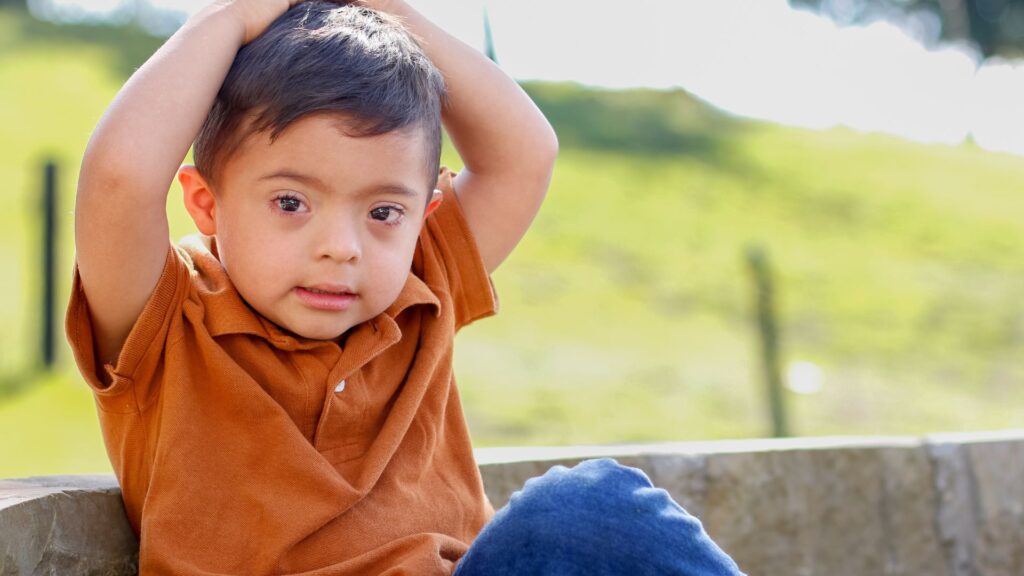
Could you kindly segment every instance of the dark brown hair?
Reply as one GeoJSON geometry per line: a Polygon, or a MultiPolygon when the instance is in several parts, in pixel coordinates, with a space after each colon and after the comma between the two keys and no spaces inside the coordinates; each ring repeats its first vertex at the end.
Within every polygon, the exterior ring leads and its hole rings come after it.
{"type": "Polygon", "coordinates": [[[268,131],[273,142],[288,125],[311,113],[328,112],[343,116],[346,133],[354,137],[378,135],[397,130],[421,128],[426,140],[429,184],[432,189],[439,171],[441,142],[441,110],[445,96],[444,78],[401,24],[390,16],[362,7],[312,0],[295,5],[270,25],[264,33],[240,49],[194,142],[195,167],[211,184],[217,179],[219,169],[249,135],[268,131]]]}

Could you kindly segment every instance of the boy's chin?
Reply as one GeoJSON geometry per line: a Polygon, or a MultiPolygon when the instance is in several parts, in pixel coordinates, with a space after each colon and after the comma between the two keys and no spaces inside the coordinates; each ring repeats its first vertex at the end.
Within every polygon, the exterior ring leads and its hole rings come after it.
{"type": "Polygon", "coordinates": [[[285,329],[303,338],[313,340],[336,340],[342,337],[351,330],[352,326],[342,327],[335,326],[331,327],[301,327],[291,328],[285,327],[285,329]]]}
{"type": "Polygon", "coordinates": [[[351,330],[355,326],[342,325],[327,323],[306,323],[287,318],[275,318],[268,315],[264,314],[265,317],[285,332],[305,339],[329,341],[341,338],[351,330]]]}

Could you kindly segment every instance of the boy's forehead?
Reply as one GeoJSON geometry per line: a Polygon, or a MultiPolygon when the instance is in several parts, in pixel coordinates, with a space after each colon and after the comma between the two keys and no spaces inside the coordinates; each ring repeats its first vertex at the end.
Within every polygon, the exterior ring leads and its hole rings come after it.
{"type": "MultiPolygon", "coordinates": [[[[258,176],[257,181],[289,180],[298,181],[312,188],[324,190],[330,190],[332,186],[330,182],[324,180],[315,173],[309,173],[290,169],[272,170],[258,176]]],[[[402,196],[412,199],[421,198],[423,193],[421,188],[412,188],[401,183],[393,181],[384,174],[376,179],[371,186],[360,189],[359,192],[363,194],[376,193],[384,193],[402,196]]]]}
{"type": "Polygon", "coordinates": [[[230,178],[242,170],[246,179],[292,178],[323,186],[341,181],[352,183],[386,182],[398,192],[403,189],[429,195],[436,182],[436,174],[428,174],[426,131],[421,126],[412,126],[375,135],[360,135],[358,124],[338,114],[314,114],[294,121],[273,138],[271,130],[254,131],[248,126],[241,128],[245,134],[224,166],[225,176],[230,178]]]}

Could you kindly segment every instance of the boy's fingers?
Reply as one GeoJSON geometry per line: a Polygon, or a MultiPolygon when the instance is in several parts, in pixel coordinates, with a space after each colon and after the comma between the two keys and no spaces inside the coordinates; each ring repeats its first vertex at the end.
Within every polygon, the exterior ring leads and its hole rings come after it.
{"type": "Polygon", "coordinates": [[[244,43],[248,43],[258,36],[275,20],[283,14],[291,7],[304,0],[235,0],[229,3],[225,3],[241,22],[244,29],[244,43]]]}

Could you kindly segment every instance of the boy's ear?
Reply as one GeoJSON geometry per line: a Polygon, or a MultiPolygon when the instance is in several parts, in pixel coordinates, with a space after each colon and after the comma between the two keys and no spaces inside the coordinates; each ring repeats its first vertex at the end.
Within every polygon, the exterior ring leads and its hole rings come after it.
{"type": "Polygon", "coordinates": [[[439,190],[435,189],[432,193],[431,198],[426,208],[424,215],[424,220],[435,210],[439,207],[443,200],[443,193],[439,190]]]}
{"type": "Polygon", "coordinates": [[[216,232],[216,202],[213,192],[206,181],[193,165],[184,165],[179,168],[177,175],[179,182],[183,190],[184,204],[200,232],[208,236],[213,236],[216,232]]]}

